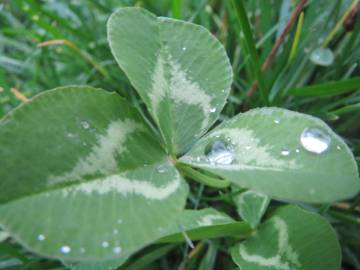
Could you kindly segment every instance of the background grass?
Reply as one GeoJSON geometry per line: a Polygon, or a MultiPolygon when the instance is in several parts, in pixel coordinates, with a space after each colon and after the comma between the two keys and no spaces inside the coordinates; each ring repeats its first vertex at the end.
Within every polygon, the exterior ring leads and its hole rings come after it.
{"type": "MultiPolygon", "coordinates": [[[[221,121],[247,109],[267,105],[282,107],[310,114],[321,118],[346,140],[360,163],[360,66],[360,18],[353,16],[359,4],[357,0],[308,0],[303,11],[303,22],[296,19],[269,67],[260,73],[261,66],[269,55],[275,43],[288,23],[292,13],[300,1],[288,0],[254,0],[244,1],[247,17],[228,0],[148,0],[96,0],[0,0],[0,117],[29,98],[42,91],[60,86],[86,84],[117,92],[132,102],[140,102],[124,74],[118,67],[109,50],[106,35],[106,20],[112,12],[122,6],[142,6],[160,16],[168,16],[200,24],[209,29],[225,46],[234,70],[234,81],[229,101],[221,116],[221,121]],[[310,59],[312,51],[320,47],[329,47],[336,57],[332,65],[325,67],[315,65],[310,59]],[[259,82],[259,90],[254,90],[255,81],[259,82]],[[249,29],[244,28],[247,18],[250,23],[249,29]]],[[[236,269],[227,252],[227,247],[232,244],[233,239],[201,241],[192,252],[186,245],[172,245],[152,246],[142,251],[129,261],[124,269],[236,269]]],[[[309,209],[320,212],[330,221],[337,231],[343,249],[343,269],[360,269],[360,218],[359,214],[360,196],[346,202],[319,206],[303,205],[309,209]]],[[[68,269],[59,262],[41,258],[24,250],[10,239],[0,242],[0,269],[68,269]]],[[[189,208],[213,206],[230,214],[234,213],[234,206],[231,200],[231,194],[223,194],[194,184],[189,201],[189,208]]]]}

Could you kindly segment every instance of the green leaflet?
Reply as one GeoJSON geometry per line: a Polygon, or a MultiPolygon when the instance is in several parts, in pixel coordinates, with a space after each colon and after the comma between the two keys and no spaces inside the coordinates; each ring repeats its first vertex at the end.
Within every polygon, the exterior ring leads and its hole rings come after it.
{"type": "Polygon", "coordinates": [[[340,269],[341,257],[341,250],[335,233],[326,220],[317,214],[305,211],[296,206],[286,206],[278,209],[268,221],[260,226],[256,234],[244,242],[237,245],[231,249],[231,254],[233,259],[240,269],[259,270],[267,269],[272,270],[336,270],[340,269]]]}
{"type": "Polygon", "coordinates": [[[241,114],[222,124],[196,143],[189,153],[180,159],[184,163],[212,172],[240,186],[258,191],[275,198],[309,202],[329,202],[350,197],[357,193],[360,187],[357,166],[351,152],[341,138],[334,133],[323,121],[307,115],[277,108],[254,109],[254,110],[241,114]],[[312,151],[307,151],[301,141],[301,134],[308,128],[319,130],[326,136],[329,142],[320,142],[313,138],[307,137],[306,146],[312,148],[312,151]],[[312,152],[322,150],[327,146],[329,147],[320,154],[312,152]]]}
{"type": "Polygon", "coordinates": [[[167,18],[157,17],[143,9],[137,8],[123,8],[112,15],[108,23],[108,38],[112,52],[116,60],[146,104],[150,112],[159,126],[168,149],[173,154],[182,153],[214,123],[224,105],[229,92],[232,79],[232,70],[224,49],[218,41],[204,27],[185,22],[167,18]]]}
{"type": "Polygon", "coordinates": [[[9,232],[19,242],[30,249],[41,254],[70,261],[104,260],[128,255],[164,235],[159,228],[172,222],[183,208],[187,193],[187,186],[175,168],[170,162],[139,114],[130,105],[117,95],[88,87],[63,87],[40,95],[12,112],[0,122],[0,159],[2,163],[0,174],[1,181],[0,188],[0,225],[9,232]]]}
{"type": "Polygon", "coordinates": [[[248,190],[238,195],[234,198],[235,204],[237,208],[238,213],[242,219],[250,224],[253,229],[260,223],[262,217],[266,211],[268,206],[271,200],[265,195],[256,191],[248,190]]]}

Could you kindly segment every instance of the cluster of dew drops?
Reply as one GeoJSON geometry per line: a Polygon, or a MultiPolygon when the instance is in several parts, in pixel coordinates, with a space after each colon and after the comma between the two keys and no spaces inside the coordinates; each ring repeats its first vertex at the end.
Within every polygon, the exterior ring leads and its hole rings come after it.
{"type": "MultiPolygon", "coordinates": [[[[59,248],[59,252],[62,254],[66,255],[71,253],[72,252],[72,248],[68,245],[63,245],[59,248]]],[[[112,252],[115,254],[119,254],[122,252],[122,248],[120,246],[116,245],[112,248],[112,252]]],[[[102,241],[99,246],[105,249],[111,248],[110,247],[110,243],[107,241],[102,241]]],[[[46,238],[44,234],[40,234],[37,236],[37,240],[42,242],[46,240],[46,238]]],[[[86,249],[82,247],[82,248],[79,249],[79,252],[83,254],[86,253],[86,249]]],[[[117,229],[113,229],[113,234],[118,234],[119,231],[117,229]]],[[[123,220],[119,219],[118,218],[117,223],[121,224],[123,220]]]]}
{"type": "MultiPolygon", "coordinates": [[[[328,150],[331,144],[331,137],[324,131],[316,127],[306,127],[302,132],[300,136],[300,141],[301,145],[305,150],[314,154],[321,154],[328,150]]],[[[232,146],[230,138],[225,141],[220,139],[212,142],[205,148],[205,153],[206,161],[212,164],[225,165],[229,165],[234,163],[235,159],[234,147],[232,146]]],[[[291,150],[287,147],[283,147],[280,152],[283,157],[291,155],[291,150]]],[[[276,119],[272,121],[277,125],[281,123],[280,119],[276,119]]],[[[300,153],[300,149],[299,148],[295,149],[295,153],[300,153]]],[[[197,161],[201,162],[202,158],[198,158],[197,161]]],[[[342,148],[338,145],[337,148],[339,150],[342,148]]],[[[250,146],[247,146],[246,149],[250,149],[250,146]]],[[[221,136],[215,136],[218,138],[221,136]]]]}

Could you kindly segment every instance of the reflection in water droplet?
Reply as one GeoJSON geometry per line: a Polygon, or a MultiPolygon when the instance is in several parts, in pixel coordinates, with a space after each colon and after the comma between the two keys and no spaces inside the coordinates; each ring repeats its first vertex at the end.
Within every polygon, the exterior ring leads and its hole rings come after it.
{"type": "Polygon", "coordinates": [[[327,66],[331,65],[334,61],[334,55],[332,51],[330,49],[326,48],[317,48],[311,53],[310,58],[310,59],[314,64],[322,66],[327,66]]]}
{"type": "Polygon", "coordinates": [[[289,156],[290,154],[290,150],[287,148],[283,148],[281,151],[281,155],[285,156],[289,156]]]}
{"type": "Polygon", "coordinates": [[[37,239],[40,241],[44,241],[45,240],[45,236],[42,234],[41,234],[37,236],[37,239]]]}
{"type": "Polygon", "coordinates": [[[330,146],[331,140],[330,136],[321,130],[317,128],[305,128],[300,137],[300,140],[303,147],[308,151],[313,153],[320,154],[327,150],[330,146]]]}
{"type": "Polygon", "coordinates": [[[88,129],[90,126],[90,124],[86,121],[81,121],[80,125],[81,123],[81,125],[84,129],[88,129]]]}
{"type": "Polygon", "coordinates": [[[216,112],[217,108],[213,107],[209,109],[209,112],[213,113],[216,112]]]}
{"type": "Polygon", "coordinates": [[[117,246],[113,248],[113,253],[118,254],[120,254],[122,250],[120,246],[117,246]]]}
{"type": "Polygon", "coordinates": [[[216,164],[227,165],[233,163],[234,159],[235,159],[233,147],[231,145],[221,141],[216,141],[211,143],[207,146],[205,150],[205,154],[207,157],[210,163],[216,164]]]}
{"type": "Polygon", "coordinates": [[[101,244],[102,247],[105,248],[109,247],[109,242],[105,241],[104,240],[101,244]]]}
{"type": "Polygon", "coordinates": [[[63,246],[60,248],[60,252],[64,254],[67,254],[71,252],[71,248],[68,246],[63,246]]]}
{"type": "Polygon", "coordinates": [[[279,119],[275,119],[274,122],[275,124],[279,124],[280,122],[280,120],[279,119]]]}

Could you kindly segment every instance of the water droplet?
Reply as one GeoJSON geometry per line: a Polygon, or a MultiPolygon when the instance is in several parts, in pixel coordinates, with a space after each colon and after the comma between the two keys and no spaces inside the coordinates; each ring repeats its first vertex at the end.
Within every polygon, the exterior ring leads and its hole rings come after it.
{"type": "Polygon", "coordinates": [[[90,126],[90,124],[86,121],[81,121],[80,125],[81,123],[81,125],[84,129],[88,129],[90,126]]]}
{"type": "Polygon", "coordinates": [[[247,150],[251,149],[251,146],[245,146],[246,151],[247,150]]]}
{"type": "Polygon", "coordinates": [[[160,173],[164,173],[168,171],[168,164],[161,164],[163,165],[159,165],[157,168],[157,171],[160,173]]]}
{"type": "Polygon", "coordinates": [[[42,234],[41,234],[37,236],[37,238],[39,241],[43,241],[47,238],[42,234]]]}
{"type": "Polygon", "coordinates": [[[122,219],[118,219],[117,222],[118,224],[122,224],[123,220],[122,222],[122,219]]]}
{"type": "Polygon", "coordinates": [[[300,153],[300,150],[298,149],[295,150],[296,153],[300,153]]]}
{"type": "Polygon", "coordinates": [[[113,248],[113,253],[118,254],[120,254],[122,250],[120,246],[117,246],[113,248]]]}
{"type": "Polygon", "coordinates": [[[102,247],[105,248],[109,247],[109,242],[105,241],[104,240],[101,244],[102,247]]]}
{"type": "Polygon", "coordinates": [[[85,251],[85,248],[80,248],[80,253],[85,253],[86,249],[85,251]]]}
{"type": "Polygon", "coordinates": [[[234,162],[235,157],[234,155],[234,151],[231,145],[221,141],[216,141],[211,143],[207,146],[205,150],[205,154],[210,162],[210,163],[224,165],[228,165],[234,162]]]}
{"type": "Polygon", "coordinates": [[[182,50],[185,51],[188,49],[185,47],[183,47],[182,50]]]}
{"type": "Polygon", "coordinates": [[[216,112],[217,108],[215,107],[213,107],[209,109],[209,112],[213,113],[216,112]]]}
{"type": "Polygon", "coordinates": [[[60,248],[60,252],[64,254],[67,254],[71,252],[71,248],[68,246],[63,246],[60,248]]]}
{"type": "Polygon", "coordinates": [[[326,48],[317,48],[311,53],[310,58],[310,59],[314,64],[322,66],[330,66],[334,61],[334,55],[332,51],[330,49],[326,48]]]}
{"type": "Polygon", "coordinates": [[[280,120],[279,119],[275,119],[274,122],[275,124],[279,124],[280,122],[280,120]]]}
{"type": "Polygon", "coordinates": [[[283,148],[281,151],[281,155],[285,156],[289,156],[290,154],[290,150],[287,148],[283,148]]]}
{"type": "Polygon", "coordinates": [[[339,150],[341,150],[341,147],[338,145],[336,148],[339,150]]]}
{"type": "Polygon", "coordinates": [[[300,140],[303,147],[308,151],[313,153],[320,154],[322,153],[328,149],[331,142],[331,137],[321,130],[317,128],[305,128],[300,137],[300,140]]]}
{"type": "Polygon", "coordinates": [[[114,229],[113,232],[113,234],[118,234],[119,231],[116,229],[114,229]]]}

